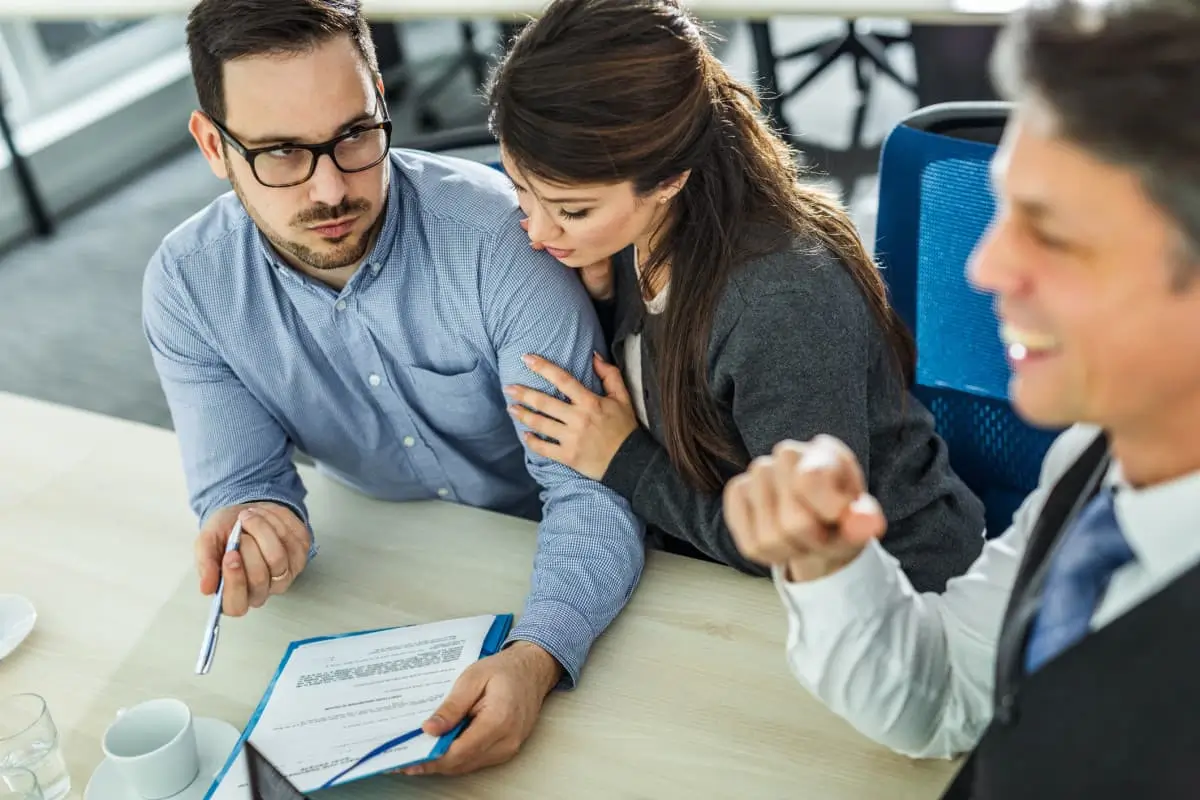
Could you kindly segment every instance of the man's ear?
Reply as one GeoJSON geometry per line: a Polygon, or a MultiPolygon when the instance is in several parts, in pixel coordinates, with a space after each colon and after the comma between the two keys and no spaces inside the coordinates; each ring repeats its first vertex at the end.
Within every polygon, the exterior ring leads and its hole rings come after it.
{"type": "Polygon", "coordinates": [[[202,111],[193,111],[189,121],[188,129],[215,176],[224,181],[229,179],[224,156],[224,144],[220,133],[210,119],[202,111]]]}

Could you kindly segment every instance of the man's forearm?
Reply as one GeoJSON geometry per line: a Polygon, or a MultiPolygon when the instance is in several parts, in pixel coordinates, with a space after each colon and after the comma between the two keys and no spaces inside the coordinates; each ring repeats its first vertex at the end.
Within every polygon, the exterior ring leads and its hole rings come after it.
{"type": "Polygon", "coordinates": [[[641,524],[633,515],[625,501],[598,484],[581,478],[564,483],[548,493],[545,516],[541,523],[531,591],[520,619],[509,638],[539,645],[563,666],[563,686],[575,686],[593,642],[623,609],[639,579],[644,563],[644,541],[641,524]]]}
{"type": "Polygon", "coordinates": [[[963,578],[952,579],[945,594],[916,594],[894,558],[873,541],[855,560],[841,570],[809,582],[791,583],[782,564],[774,569],[775,579],[789,616],[788,662],[795,677],[825,704],[867,736],[899,752],[916,757],[951,757],[972,747],[990,719],[995,632],[1004,606],[1009,555],[996,546],[963,578]]]}

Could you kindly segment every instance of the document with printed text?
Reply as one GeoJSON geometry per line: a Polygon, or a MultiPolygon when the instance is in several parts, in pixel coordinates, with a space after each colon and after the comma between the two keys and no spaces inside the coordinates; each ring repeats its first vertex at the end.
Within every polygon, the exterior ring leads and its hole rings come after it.
{"type": "Polygon", "coordinates": [[[512,624],[512,615],[487,615],[441,622],[348,634],[293,643],[241,739],[207,794],[205,800],[250,800],[249,776],[242,744],[247,740],[301,792],[306,793],[441,757],[458,731],[437,738],[421,732],[421,726],[438,707],[462,672],[481,658],[499,651],[512,624]]]}

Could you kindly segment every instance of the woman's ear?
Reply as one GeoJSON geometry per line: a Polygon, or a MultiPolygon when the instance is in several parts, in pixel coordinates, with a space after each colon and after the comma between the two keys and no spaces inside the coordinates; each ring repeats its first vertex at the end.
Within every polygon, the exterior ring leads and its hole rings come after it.
{"type": "Polygon", "coordinates": [[[663,182],[660,186],[660,202],[664,203],[674,198],[682,190],[690,176],[691,170],[689,169],[678,175],[663,182]]]}

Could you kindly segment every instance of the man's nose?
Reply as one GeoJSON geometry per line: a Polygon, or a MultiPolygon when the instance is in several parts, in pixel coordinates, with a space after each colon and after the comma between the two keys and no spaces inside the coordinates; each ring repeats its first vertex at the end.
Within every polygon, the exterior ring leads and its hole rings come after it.
{"type": "Polygon", "coordinates": [[[332,158],[323,155],[318,157],[314,172],[309,181],[310,198],[315,202],[334,207],[340,204],[345,198],[347,194],[347,188],[345,176],[333,162],[332,158]]]}

